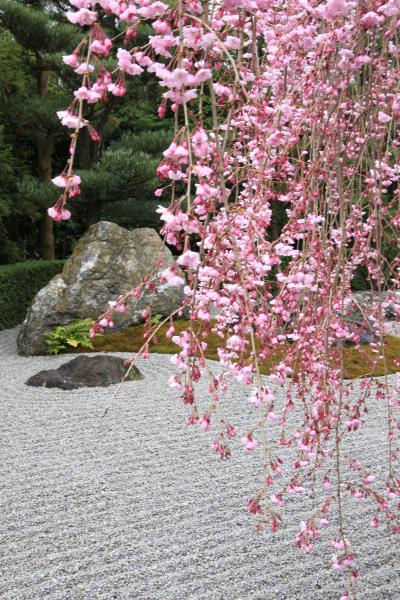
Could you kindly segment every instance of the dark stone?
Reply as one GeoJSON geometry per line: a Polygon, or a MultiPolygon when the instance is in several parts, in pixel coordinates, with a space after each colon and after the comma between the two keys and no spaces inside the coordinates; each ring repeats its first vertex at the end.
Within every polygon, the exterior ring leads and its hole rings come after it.
{"type": "Polygon", "coordinates": [[[389,321],[394,321],[399,318],[398,317],[395,306],[391,303],[387,303],[387,304],[385,308],[385,318],[389,321]]]}
{"type": "MultiPolygon", "coordinates": [[[[364,345],[378,342],[378,339],[374,332],[372,325],[369,321],[362,317],[355,314],[346,316],[343,320],[347,325],[349,333],[354,333],[359,339],[359,344],[364,345]]],[[[356,342],[352,340],[346,340],[345,343],[346,346],[352,346],[356,345],[356,342]]]]}
{"type": "MultiPolygon", "coordinates": [[[[31,377],[26,381],[26,385],[40,387],[58,388],[68,390],[84,387],[106,387],[110,385],[120,383],[124,377],[128,368],[124,363],[124,359],[112,356],[102,355],[90,357],[82,355],[75,358],[65,363],[57,369],[43,370],[31,377]]],[[[139,380],[144,378],[137,368],[133,366],[126,381],[139,380]]]]}
{"type": "Polygon", "coordinates": [[[400,295],[398,291],[392,290],[393,291],[380,292],[364,291],[353,293],[354,304],[359,307],[358,311],[360,315],[361,313],[360,309],[367,315],[376,310],[377,305],[382,304],[384,318],[387,320],[394,320],[399,319],[399,313],[400,295]]]}

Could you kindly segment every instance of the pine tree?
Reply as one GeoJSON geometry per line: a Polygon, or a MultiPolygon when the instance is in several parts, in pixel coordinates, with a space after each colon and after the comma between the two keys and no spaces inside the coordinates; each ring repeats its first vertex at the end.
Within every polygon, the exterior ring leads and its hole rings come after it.
{"type": "Polygon", "coordinates": [[[161,184],[155,174],[158,163],[171,137],[171,131],[144,131],[139,134],[127,133],[108,145],[98,162],[90,169],[77,170],[82,180],[82,201],[87,206],[89,199],[96,210],[94,222],[102,218],[110,219],[125,227],[134,227],[146,226],[159,227],[159,219],[155,210],[158,204],[162,204],[162,199],[155,198],[154,191],[161,184]]]}
{"type": "MultiPolygon", "coordinates": [[[[20,102],[16,101],[13,108],[18,117],[18,124],[23,136],[33,142],[36,154],[36,175],[41,183],[48,184],[51,180],[55,137],[62,132],[55,116],[55,108],[62,106],[65,101],[60,100],[64,90],[53,91],[59,87],[59,79],[64,70],[60,54],[73,46],[76,34],[73,27],[67,24],[59,10],[59,4],[37,0],[26,2],[19,0],[0,0],[0,27],[9,32],[22,50],[26,69],[33,81],[29,89],[29,96],[20,102]],[[57,77],[57,85],[52,86],[57,77]]],[[[44,259],[54,259],[54,235],[52,222],[44,210],[40,219],[40,256],[44,259]]]]}
{"type": "MultiPolygon", "coordinates": [[[[101,135],[101,141],[93,144],[84,128],[80,134],[75,164],[82,179],[82,199],[76,198],[73,205],[74,222],[58,224],[54,228],[47,218],[46,209],[54,203],[59,192],[49,181],[64,168],[68,139],[56,116],[56,111],[67,107],[73,97],[73,90],[79,87],[80,77],[62,62],[62,54],[70,54],[81,39],[81,31],[66,21],[64,11],[71,7],[62,1],[44,1],[0,0],[0,120],[4,125],[4,152],[0,152],[0,160],[8,173],[11,167],[5,163],[11,148],[14,162],[13,185],[3,189],[0,234],[0,260],[7,262],[29,257],[51,258],[54,254],[54,243],[58,256],[66,256],[74,242],[91,224],[101,219],[113,220],[127,227],[149,226],[160,227],[159,219],[154,209],[163,199],[156,199],[153,193],[159,182],[155,176],[155,169],[163,151],[170,141],[164,130],[174,127],[172,113],[162,120],[157,117],[157,108],[161,100],[161,90],[149,75],[127,79],[127,96],[120,98],[110,95],[107,101],[85,106],[85,116],[101,135]],[[36,232],[36,223],[40,223],[40,237],[36,232]]],[[[115,20],[110,18],[104,25],[110,38],[119,33],[115,20]]],[[[144,25],[138,33],[143,43],[152,31],[144,25]]],[[[112,68],[113,57],[105,57],[103,66],[112,68]]]]}

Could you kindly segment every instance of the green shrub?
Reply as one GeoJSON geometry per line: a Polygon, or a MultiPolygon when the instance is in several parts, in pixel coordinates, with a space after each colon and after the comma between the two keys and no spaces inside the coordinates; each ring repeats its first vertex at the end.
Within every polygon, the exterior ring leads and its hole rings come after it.
{"type": "Polygon", "coordinates": [[[60,272],[63,267],[64,261],[48,261],[32,260],[8,265],[0,266],[0,330],[12,327],[22,322],[35,294],[49,282],[51,278],[60,272]]]}
{"type": "Polygon", "coordinates": [[[356,292],[359,291],[367,291],[371,290],[371,283],[368,276],[368,269],[364,266],[358,266],[355,270],[351,284],[352,290],[356,292]]]}
{"type": "Polygon", "coordinates": [[[45,342],[48,346],[46,351],[50,354],[58,354],[61,350],[65,350],[69,347],[76,348],[80,346],[93,349],[92,339],[89,336],[89,331],[95,321],[92,319],[89,318],[78,320],[66,326],[58,326],[52,331],[45,335],[45,342]]]}

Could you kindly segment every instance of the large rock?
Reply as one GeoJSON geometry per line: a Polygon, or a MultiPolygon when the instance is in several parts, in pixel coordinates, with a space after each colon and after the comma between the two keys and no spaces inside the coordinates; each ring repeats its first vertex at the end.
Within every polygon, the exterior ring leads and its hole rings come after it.
{"type": "MultiPolygon", "coordinates": [[[[108,309],[108,301],[117,299],[119,295],[128,292],[142,281],[143,277],[152,271],[161,252],[163,259],[163,269],[174,265],[174,260],[168,248],[164,247],[161,239],[154,229],[144,228],[129,231],[112,223],[103,221],[93,225],[77,244],[71,257],[67,260],[62,273],[54,277],[35,297],[19,332],[17,343],[20,354],[33,355],[44,353],[46,347],[43,341],[44,334],[58,325],[66,325],[78,319],[87,318],[97,318],[108,309]]],[[[145,308],[151,303],[154,313],[166,316],[179,307],[183,298],[183,286],[174,287],[166,285],[158,285],[154,292],[146,292],[137,304],[131,299],[128,303],[128,309],[126,313],[115,314],[115,323],[120,326],[141,322],[145,308]]]]}
{"type": "Polygon", "coordinates": [[[130,368],[129,373],[130,374],[126,375],[128,368],[123,359],[118,357],[102,355],[92,357],[84,356],[80,356],[65,363],[57,369],[43,370],[31,377],[26,381],[26,385],[40,387],[58,388],[68,390],[84,387],[106,387],[110,385],[120,383],[125,376],[127,381],[144,379],[138,369],[133,364],[130,368]]]}
{"type": "Polygon", "coordinates": [[[343,320],[345,322],[350,333],[354,333],[355,339],[351,340],[345,340],[344,345],[347,346],[353,346],[357,344],[366,345],[366,344],[377,343],[379,339],[374,331],[372,323],[368,320],[356,314],[345,316],[343,320]]]}
{"type": "Polygon", "coordinates": [[[355,305],[361,309],[364,313],[368,315],[375,310],[379,304],[382,304],[383,314],[384,318],[388,320],[399,320],[398,309],[400,305],[400,293],[395,290],[390,292],[388,291],[382,292],[362,291],[354,293],[353,297],[355,305]]]}

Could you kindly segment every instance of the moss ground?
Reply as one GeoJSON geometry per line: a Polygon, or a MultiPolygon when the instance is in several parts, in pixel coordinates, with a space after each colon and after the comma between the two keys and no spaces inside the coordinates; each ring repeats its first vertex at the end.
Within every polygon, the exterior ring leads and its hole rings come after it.
{"type": "MultiPolygon", "coordinates": [[[[352,347],[344,348],[343,356],[346,377],[350,379],[365,376],[381,376],[385,374],[384,360],[379,360],[374,366],[376,355],[368,344],[359,348],[352,347]]],[[[93,342],[94,352],[136,352],[143,346],[144,325],[134,325],[126,328],[120,332],[110,333],[96,337],[93,342]]],[[[387,335],[384,339],[384,350],[388,375],[400,370],[394,362],[400,359],[400,338],[387,335]]],[[[150,352],[165,354],[172,354],[178,351],[179,347],[165,337],[169,324],[164,324],[157,334],[156,343],[152,343],[149,348],[150,352]]],[[[285,353],[287,346],[283,344],[280,350],[278,350],[262,363],[261,369],[264,374],[268,374],[273,366],[279,363],[285,353]]],[[[221,345],[221,338],[214,334],[210,333],[207,338],[208,347],[205,353],[206,357],[213,360],[218,360],[217,348],[221,345]]],[[[188,321],[183,320],[173,322],[177,334],[188,327],[188,321]]],[[[82,352],[87,351],[83,348],[76,350],[82,352]]]]}

